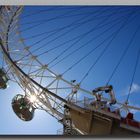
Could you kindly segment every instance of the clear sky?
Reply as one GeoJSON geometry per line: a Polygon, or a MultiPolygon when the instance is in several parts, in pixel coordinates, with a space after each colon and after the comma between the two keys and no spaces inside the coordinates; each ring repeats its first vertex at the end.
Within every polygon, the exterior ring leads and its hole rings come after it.
{"type": "MultiPolygon", "coordinates": [[[[136,61],[140,47],[140,7],[138,6],[25,6],[19,22],[21,34],[24,39],[27,46],[32,46],[31,50],[35,55],[39,55],[38,59],[45,64],[49,64],[50,68],[57,73],[61,74],[64,72],[64,78],[68,80],[76,79],[78,84],[83,79],[81,86],[86,89],[91,90],[97,87],[105,85],[109,79],[109,84],[113,85],[117,100],[124,103],[128,94],[134,72],[136,61]],[[117,68],[112,77],[111,76],[115,68],[117,68]],[[50,49],[56,47],[53,51],[49,51],[50,49]],[[57,59],[53,61],[52,60],[57,57],[57,59]],[[72,65],[72,69],[68,70],[72,65]],[[48,54],[43,52],[48,51],[48,54]],[[93,49],[97,47],[97,49],[93,49]],[[88,71],[88,75],[86,75],[88,71]]],[[[0,135],[7,134],[5,135],[14,134],[44,134],[42,135],[56,134],[58,129],[63,127],[53,118],[43,111],[36,111],[33,120],[29,122],[24,122],[16,117],[11,107],[11,101],[14,96],[19,93],[24,93],[16,84],[9,82],[9,88],[5,90],[0,90],[0,135]]],[[[140,106],[140,61],[138,61],[130,94],[129,101],[129,105],[140,106]]],[[[135,119],[140,120],[140,116],[139,112],[132,110],[135,115],[135,119]]]]}

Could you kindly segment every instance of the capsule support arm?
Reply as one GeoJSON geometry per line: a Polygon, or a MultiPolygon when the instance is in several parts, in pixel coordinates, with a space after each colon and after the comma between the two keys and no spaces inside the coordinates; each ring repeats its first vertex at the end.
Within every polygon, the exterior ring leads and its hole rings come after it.
{"type": "Polygon", "coordinates": [[[98,100],[98,96],[96,93],[100,91],[106,91],[104,92],[109,93],[110,97],[111,100],[110,105],[117,103],[116,102],[115,94],[113,90],[113,86],[110,85],[110,86],[99,87],[95,89],[91,92],[93,92],[93,94],[97,95],[96,97],[98,100]]]}

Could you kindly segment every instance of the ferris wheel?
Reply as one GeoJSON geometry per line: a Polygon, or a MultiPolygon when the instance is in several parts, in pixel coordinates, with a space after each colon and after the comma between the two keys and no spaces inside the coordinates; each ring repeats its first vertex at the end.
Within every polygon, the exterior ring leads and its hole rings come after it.
{"type": "Polygon", "coordinates": [[[16,83],[20,86],[25,95],[19,94],[14,97],[12,101],[12,106],[13,110],[18,117],[24,121],[29,121],[33,119],[35,110],[37,109],[45,111],[57,119],[59,123],[62,123],[64,127],[63,134],[77,135],[82,134],[110,134],[112,129],[112,124],[121,125],[120,131],[113,131],[113,133],[119,133],[126,125],[130,125],[133,128],[126,130],[126,133],[131,131],[135,133],[140,133],[140,126],[138,122],[134,122],[132,125],[127,123],[127,118],[122,118],[120,112],[125,110],[127,112],[127,116],[133,116],[130,110],[135,110],[140,111],[140,107],[132,105],[129,102],[130,95],[132,90],[138,67],[140,52],[139,48],[135,49],[136,53],[136,58],[134,63],[133,63],[130,81],[130,85],[127,97],[123,102],[119,102],[114,89],[118,82],[117,80],[115,87],[110,81],[115,77],[116,72],[130,50],[140,28],[140,25],[136,24],[136,29],[131,31],[131,35],[128,34],[128,40],[123,39],[116,45],[112,43],[118,41],[117,37],[121,35],[121,30],[126,30],[134,24],[139,15],[139,7],[129,7],[125,8],[119,7],[100,7],[80,6],[76,7],[72,6],[44,7],[41,10],[36,8],[35,11],[31,8],[31,13],[24,11],[24,6],[0,6],[0,43],[2,66],[0,70],[0,89],[6,89],[8,80],[16,83]],[[111,59],[104,54],[108,51],[112,53],[110,48],[113,46],[117,48],[121,43],[126,47],[119,48],[120,54],[118,58],[114,55],[115,59],[110,60],[115,65],[110,65],[108,59],[111,59]],[[99,85],[94,83],[97,77],[101,80],[98,81],[105,80],[99,85]],[[101,66],[97,65],[101,60],[102,64],[105,58],[108,62],[101,66]],[[102,73],[97,75],[92,75],[93,69],[102,73]],[[95,131],[101,124],[105,125],[102,129],[96,132],[95,131]],[[92,128],[91,123],[92,125],[94,119],[100,123],[94,124],[95,128],[92,128]],[[104,120],[103,122],[99,122],[99,120],[104,120]],[[107,82],[103,82],[105,81],[108,76],[107,82]],[[94,85],[98,85],[98,87],[94,87],[94,85]],[[113,111],[109,110],[113,107],[113,111]],[[108,125],[108,129],[104,127],[108,125]]]}

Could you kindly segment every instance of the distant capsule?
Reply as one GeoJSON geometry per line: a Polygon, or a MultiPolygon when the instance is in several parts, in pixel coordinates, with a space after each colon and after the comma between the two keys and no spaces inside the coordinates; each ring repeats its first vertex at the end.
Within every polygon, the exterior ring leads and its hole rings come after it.
{"type": "Polygon", "coordinates": [[[6,89],[7,88],[7,84],[8,80],[9,80],[5,71],[3,68],[0,68],[0,89],[6,89]]]}

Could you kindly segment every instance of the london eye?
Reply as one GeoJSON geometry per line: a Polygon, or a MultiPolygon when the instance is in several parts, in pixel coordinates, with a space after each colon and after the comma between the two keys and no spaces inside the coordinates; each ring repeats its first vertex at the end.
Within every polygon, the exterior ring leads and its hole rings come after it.
{"type": "Polygon", "coordinates": [[[139,64],[140,54],[139,40],[140,30],[140,8],[137,6],[41,6],[34,7],[26,6],[0,6],[0,49],[1,53],[0,84],[0,89],[5,90],[8,84],[12,82],[18,85],[22,90],[24,94],[16,94],[11,101],[11,105],[16,117],[27,122],[35,118],[35,110],[41,110],[46,112],[57,120],[63,125],[62,135],[115,135],[140,134],[140,121],[139,116],[140,106],[139,102],[140,84],[139,64]]]}

